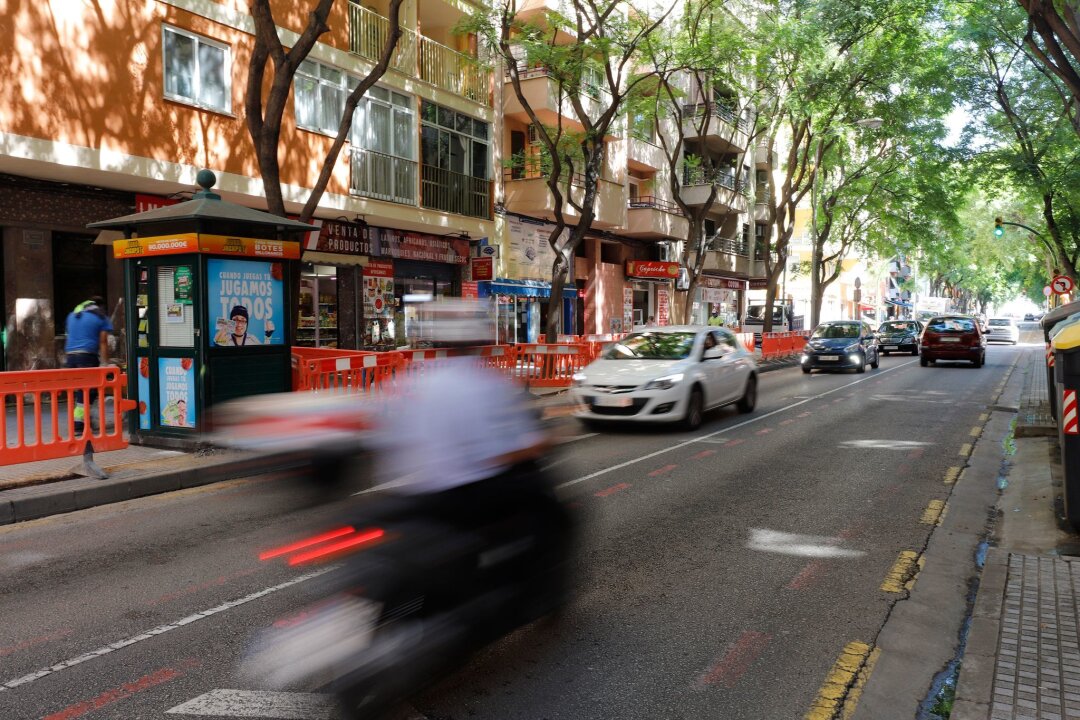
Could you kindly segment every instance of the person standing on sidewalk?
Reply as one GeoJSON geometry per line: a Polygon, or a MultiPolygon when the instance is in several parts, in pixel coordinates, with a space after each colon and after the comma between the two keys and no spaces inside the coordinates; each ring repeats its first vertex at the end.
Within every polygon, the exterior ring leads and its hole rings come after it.
{"type": "MultiPolygon", "coordinates": [[[[106,311],[104,299],[99,296],[94,296],[76,307],[66,318],[65,368],[82,368],[97,367],[108,364],[108,334],[113,331],[113,326],[106,311]]],[[[83,431],[86,413],[81,389],[74,392],[74,433],[79,436],[83,431]]],[[[94,402],[94,396],[92,392],[87,404],[94,402]]]]}

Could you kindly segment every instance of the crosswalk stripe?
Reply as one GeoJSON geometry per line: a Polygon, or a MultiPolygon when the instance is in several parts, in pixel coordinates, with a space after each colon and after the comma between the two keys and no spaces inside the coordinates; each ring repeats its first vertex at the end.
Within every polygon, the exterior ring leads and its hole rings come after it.
{"type": "Polygon", "coordinates": [[[332,695],[324,694],[269,691],[250,691],[231,689],[216,689],[165,711],[169,714],[238,718],[268,718],[278,720],[339,720],[341,716],[336,701],[332,695]]]}

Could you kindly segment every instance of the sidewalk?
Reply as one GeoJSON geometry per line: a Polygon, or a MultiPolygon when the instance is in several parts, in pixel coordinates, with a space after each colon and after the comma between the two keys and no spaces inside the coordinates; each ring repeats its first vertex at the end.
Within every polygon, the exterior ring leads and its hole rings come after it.
{"type": "Polygon", "coordinates": [[[998,506],[998,519],[978,587],[950,720],[1053,720],[1080,719],[1080,610],[1080,557],[1069,557],[1080,552],[1077,535],[1065,526],[1056,508],[1063,484],[1055,430],[1047,402],[1045,360],[1041,352],[1031,351],[1027,360],[1015,435],[1016,450],[998,506]]]}

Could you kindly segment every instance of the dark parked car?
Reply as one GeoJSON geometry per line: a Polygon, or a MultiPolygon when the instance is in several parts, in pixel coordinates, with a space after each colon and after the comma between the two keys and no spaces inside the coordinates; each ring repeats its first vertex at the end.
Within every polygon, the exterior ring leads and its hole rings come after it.
{"type": "Polygon", "coordinates": [[[932,318],[928,321],[920,339],[920,364],[924,367],[939,360],[969,360],[977,369],[985,363],[986,338],[981,331],[975,318],[964,315],[940,315],[932,318]]]}
{"type": "Polygon", "coordinates": [[[881,354],[888,355],[892,352],[908,352],[914,355],[918,354],[919,336],[923,329],[923,324],[916,320],[890,320],[882,323],[878,329],[878,343],[881,354]]]}
{"type": "Polygon", "coordinates": [[[801,362],[802,371],[809,374],[812,369],[848,369],[853,368],[859,373],[865,372],[865,365],[868,364],[875,369],[879,367],[879,353],[875,335],[869,323],[858,321],[833,321],[820,324],[813,332],[803,351],[801,362]]]}

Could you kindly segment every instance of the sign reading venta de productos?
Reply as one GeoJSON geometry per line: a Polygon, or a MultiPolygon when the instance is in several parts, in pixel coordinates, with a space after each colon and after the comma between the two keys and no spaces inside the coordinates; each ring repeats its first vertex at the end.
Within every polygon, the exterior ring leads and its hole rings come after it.
{"type": "Polygon", "coordinates": [[[626,262],[626,277],[653,279],[674,279],[678,278],[679,266],[677,262],[653,261],[645,261],[631,260],[626,262]]]}

